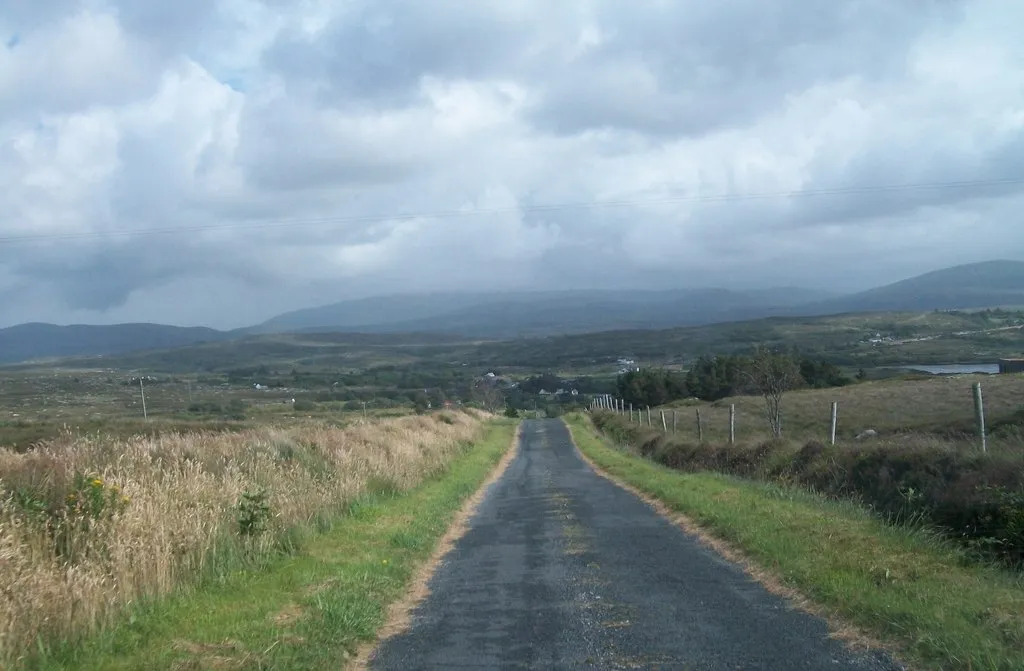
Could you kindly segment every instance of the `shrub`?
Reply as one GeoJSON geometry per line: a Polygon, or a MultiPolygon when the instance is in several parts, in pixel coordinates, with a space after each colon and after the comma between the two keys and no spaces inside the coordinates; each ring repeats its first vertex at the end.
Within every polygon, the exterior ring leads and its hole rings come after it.
{"type": "Polygon", "coordinates": [[[188,407],[188,412],[198,414],[221,414],[223,411],[223,407],[219,404],[211,402],[193,402],[188,407]]]}
{"type": "Polygon", "coordinates": [[[226,413],[229,419],[241,421],[246,419],[246,412],[249,406],[246,402],[241,399],[232,399],[228,405],[226,413]]]}
{"type": "Polygon", "coordinates": [[[261,487],[256,489],[244,491],[237,505],[237,517],[239,533],[243,536],[248,537],[260,536],[267,531],[270,518],[270,508],[267,498],[267,491],[261,487]]]}
{"type": "Polygon", "coordinates": [[[1024,464],[993,454],[962,454],[936,443],[902,445],[879,443],[831,449],[814,440],[798,447],[777,438],[752,447],[689,442],[654,428],[632,423],[612,413],[595,413],[594,424],[613,441],[630,447],[641,455],[669,467],[692,472],[710,470],[769,482],[805,486],[834,497],[853,499],[894,522],[921,521],[929,523],[980,554],[1014,564],[1024,563],[1024,464]]]}

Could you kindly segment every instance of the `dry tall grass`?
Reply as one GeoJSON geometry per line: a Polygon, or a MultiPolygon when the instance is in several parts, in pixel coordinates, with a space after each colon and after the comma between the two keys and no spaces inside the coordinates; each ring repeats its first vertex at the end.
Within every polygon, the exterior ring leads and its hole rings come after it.
{"type": "Polygon", "coordinates": [[[370,488],[408,489],[439,470],[482,432],[484,414],[459,412],[358,424],[342,429],[319,426],[293,429],[261,428],[237,434],[194,434],[117,442],[85,437],[66,437],[25,454],[0,453],[0,587],[5,595],[0,605],[0,668],[14,664],[39,641],[70,640],[108,624],[129,602],[164,594],[203,575],[210,563],[234,556],[267,557],[293,529],[311,523],[370,488]],[[241,534],[237,504],[244,493],[266,488],[267,532],[246,536],[241,534]]]}

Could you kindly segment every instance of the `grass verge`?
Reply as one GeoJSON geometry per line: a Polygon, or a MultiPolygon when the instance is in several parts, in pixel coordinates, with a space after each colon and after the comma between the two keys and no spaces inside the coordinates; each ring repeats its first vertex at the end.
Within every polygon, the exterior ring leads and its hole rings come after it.
{"type": "Polygon", "coordinates": [[[429,557],[466,499],[472,495],[508,450],[517,422],[499,419],[489,426],[484,439],[449,465],[444,472],[404,494],[381,492],[364,494],[323,533],[307,541],[301,554],[281,560],[261,571],[241,571],[220,583],[135,609],[124,622],[72,648],[59,649],[33,666],[42,669],[337,669],[352,661],[361,644],[371,641],[386,620],[389,606],[401,598],[417,569],[429,557]]]}
{"type": "Polygon", "coordinates": [[[810,600],[813,609],[835,621],[844,621],[891,646],[900,658],[915,667],[933,669],[1007,670],[1024,668],[1024,578],[993,567],[970,565],[962,552],[925,532],[887,525],[853,504],[831,501],[801,490],[745,481],[720,474],[679,472],[608,446],[585,416],[573,415],[566,418],[578,448],[594,464],[609,475],[664,504],[735,550],[757,570],[810,600]]]}

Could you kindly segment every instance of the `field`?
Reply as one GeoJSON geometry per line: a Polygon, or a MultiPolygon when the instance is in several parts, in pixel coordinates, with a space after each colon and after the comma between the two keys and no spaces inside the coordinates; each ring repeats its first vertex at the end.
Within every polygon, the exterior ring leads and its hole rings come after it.
{"type": "Polygon", "coordinates": [[[247,381],[232,380],[226,375],[184,375],[144,374],[140,388],[138,372],[109,369],[51,368],[0,369],[0,445],[23,451],[37,441],[70,434],[100,434],[119,437],[138,435],[154,436],[189,431],[237,431],[269,423],[291,426],[326,422],[341,426],[355,418],[398,416],[409,413],[411,403],[395,403],[372,387],[367,391],[365,408],[362,401],[320,400],[325,392],[290,386],[257,389],[247,381]]]}
{"type": "MultiPolygon", "coordinates": [[[[474,341],[438,335],[383,335],[320,333],[254,336],[235,341],[209,343],[168,350],[0,367],[0,444],[23,449],[34,441],[70,431],[154,435],[182,429],[235,430],[269,421],[295,423],[310,419],[343,422],[345,417],[402,412],[417,405],[437,407],[443,400],[473,402],[474,384],[490,371],[514,382],[543,373],[555,374],[584,393],[611,393],[622,357],[636,362],[632,365],[684,369],[701,355],[744,352],[756,344],[787,347],[837,363],[853,374],[862,366],[870,380],[901,373],[880,367],[951,363],[994,363],[998,358],[1024,354],[1020,326],[1024,321],[1024,311],[963,312],[886,313],[805,318],[778,318],[653,331],[622,331],[503,341],[474,341]],[[148,419],[144,420],[139,376],[143,378],[148,419]]],[[[929,398],[896,410],[882,391],[876,404],[864,413],[844,402],[840,391],[841,434],[865,428],[898,428],[906,413],[929,404],[929,398]]],[[[795,407],[787,424],[797,431],[819,431],[823,409],[795,407]]],[[[552,400],[504,389],[504,396],[518,407],[544,409],[552,400]]],[[[939,402],[953,405],[954,416],[962,418],[971,408],[954,400],[957,391],[939,402]]],[[[745,432],[754,408],[740,407],[740,429],[745,432]]],[[[994,388],[989,407],[998,415],[1003,402],[994,388]]],[[[722,426],[721,418],[708,408],[708,429],[722,426]]]]}
{"type": "Polygon", "coordinates": [[[96,633],[116,622],[127,604],[148,601],[198,583],[215,584],[247,567],[259,567],[300,550],[311,534],[326,528],[362,495],[406,491],[439,472],[482,436],[486,415],[470,410],[391,419],[358,421],[344,428],[315,423],[289,427],[261,426],[230,433],[201,432],[119,440],[104,436],[68,435],[24,453],[0,452],[0,479],[5,499],[0,514],[0,582],[8,596],[0,607],[0,666],[8,667],[30,653],[96,633]]]}
{"type": "MultiPolygon", "coordinates": [[[[812,440],[825,442],[829,439],[832,401],[838,403],[837,442],[846,443],[867,430],[877,431],[879,440],[895,446],[919,444],[923,441],[970,451],[980,450],[975,421],[972,390],[974,383],[981,383],[985,409],[989,450],[1001,453],[1013,453],[1024,457],[1024,374],[917,376],[912,378],[871,381],[845,387],[794,391],[783,396],[782,407],[784,437],[800,443],[812,440]]],[[[736,407],[736,440],[741,443],[763,442],[771,436],[765,417],[764,400],[756,396],[739,396],[710,403],[676,402],[662,409],[669,413],[675,412],[679,437],[694,440],[698,437],[696,415],[699,407],[705,441],[715,443],[728,441],[729,405],[736,407]]],[[[655,409],[653,420],[660,426],[660,409],[655,409]]],[[[670,413],[667,422],[671,430],[672,417],[670,413]]]]}

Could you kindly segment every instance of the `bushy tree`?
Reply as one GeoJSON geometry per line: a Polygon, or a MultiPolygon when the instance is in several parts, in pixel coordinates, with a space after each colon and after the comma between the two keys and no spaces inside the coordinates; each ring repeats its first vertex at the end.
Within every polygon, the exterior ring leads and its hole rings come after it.
{"type": "Polygon", "coordinates": [[[686,378],[686,386],[693,395],[703,400],[712,401],[741,393],[745,390],[746,377],[745,372],[749,369],[750,361],[744,357],[736,356],[704,356],[697,360],[688,372],[686,378]]]}
{"type": "Polygon", "coordinates": [[[844,375],[839,367],[826,361],[803,358],[800,362],[799,369],[800,375],[807,386],[814,388],[825,388],[843,386],[853,382],[844,375]]]}
{"type": "Polygon", "coordinates": [[[636,371],[630,371],[619,376],[616,385],[616,394],[626,402],[639,406],[655,406],[686,397],[688,393],[687,386],[682,375],[661,369],[644,368],[636,371]]]}

